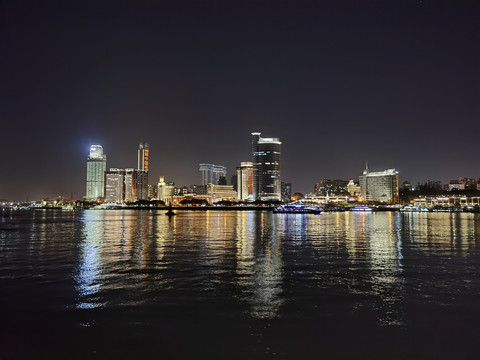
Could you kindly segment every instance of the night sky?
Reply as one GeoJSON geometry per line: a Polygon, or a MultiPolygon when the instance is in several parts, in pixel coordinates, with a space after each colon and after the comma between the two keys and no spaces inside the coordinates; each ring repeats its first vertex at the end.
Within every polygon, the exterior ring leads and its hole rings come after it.
{"type": "Polygon", "coordinates": [[[150,1],[5,1],[1,5],[0,61],[2,90],[1,105],[1,143],[0,199],[22,200],[73,194],[76,199],[85,195],[86,159],[90,144],[101,144],[107,156],[107,167],[135,167],[139,141],[149,141],[151,161],[150,183],[156,183],[160,174],[180,186],[199,183],[198,163],[212,163],[227,166],[230,178],[240,161],[251,161],[251,131],[258,131],[267,137],[279,137],[282,142],[282,181],[293,183],[293,191],[312,192],[315,182],[321,179],[358,179],[367,159],[371,170],[398,169],[401,180],[416,182],[436,179],[445,182],[460,177],[480,177],[479,147],[480,127],[480,1],[474,1],[150,1]]]}

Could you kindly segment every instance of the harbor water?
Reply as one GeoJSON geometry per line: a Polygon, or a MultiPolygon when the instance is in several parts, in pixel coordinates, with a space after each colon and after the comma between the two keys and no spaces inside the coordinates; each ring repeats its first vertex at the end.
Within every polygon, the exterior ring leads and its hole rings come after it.
{"type": "Polygon", "coordinates": [[[164,216],[165,211],[133,210],[93,210],[73,211],[51,210],[2,210],[0,220],[0,359],[124,359],[153,358],[178,359],[308,359],[330,358],[477,359],[480,340],[480,213],[414,213],[384,212],[372,213],[274,214],[268,211],[178,211],[175,217],[164,216]]]}

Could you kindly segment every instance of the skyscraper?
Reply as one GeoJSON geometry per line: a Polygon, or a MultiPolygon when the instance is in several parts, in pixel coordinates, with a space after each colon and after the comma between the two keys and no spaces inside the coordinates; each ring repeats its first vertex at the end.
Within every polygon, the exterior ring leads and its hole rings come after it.
{"type": "Polygon", "coordinates": [[[236,168],[237,174],[237,189],[238,199],[242,200],[253,199],[253,166],[252,162],[241,162],[240,166],[236,168]]]}
{"type": "Polygon", "coordinates": [[[137,193],[136,189],[137,185],[136,176],[137,175],[136,171],[132,168],[127,168],[126,170],[125,168],[124,187],[124,198],[125,202],[132,202],[137,200],[136,193],[137,193]]]}
{"type": "Polygon", "coordinates": [[[148,171],[144,170],[138,170],[137,168],[136,173],[136,196],[137,200],[148,200],[148,171]]]}
{"type": "Polygon", "coordinates": [[[398,201],[399,196],[398,173],[394,168],[379,172],[370,172],[367,166],[363,173],[359,178],[361,197],[366,201],[375,201],[392,203],[398,201]]]}
{"type": "Polygon", "coordinates": [[[140,142],[138,150],[138,167],[136,171],[136,198],[139,200],[148,200],[148,181],[149,159],[149,145],[145,142],[140,142]]]}
{"type": "Polygon", "coordinates": [[[104,176],[106,168],[106,155],[103,154],[103,147],[100,145],[91,145],[89,155],[87,158],[87,170],[86,189],[86,193],[85,200],[90,201],[95,201],[99,198],[104,198],[104,176]]]}
{"type": "Polygon", "coordinates": [[[227,169],[225,166],[210,164],[199,164],[200,178],[200,184],[205,187],[210,184],[218,185],[222,178],[226,179],[227,173],[227,169]]]}
{"type": "Polygon", "coordinates": [[[138,165],[137,169],[140,170],[148,171],[149,169],[149,144],[145,142],[141,142],[139,145],[138,154],[138,165]]]}
{"type": "Polygon", "coordinates": [[[261,133],[255,131],[252,135],[252,152],[253,174],[253,196],[255,200],[281,200],[281,143],[278,138],[264,138],[260,137],[261,133]]]}
{"type": "Polygon", "coordinates": [[[110,170],[105,172],[105,202],[110,203],[123,203],[124,193],[124,170],[116,168],[110,168],[110,170]]]}

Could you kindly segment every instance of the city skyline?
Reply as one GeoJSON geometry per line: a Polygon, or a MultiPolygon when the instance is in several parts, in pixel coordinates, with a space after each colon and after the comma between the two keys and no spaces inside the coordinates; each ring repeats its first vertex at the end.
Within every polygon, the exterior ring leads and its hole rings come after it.
{"type": "MultiPolygon", "coordinates": [[[[104,189],[105,179],[105,175],[100,182],[100,176],[97,174],[95,179],[89,180],[92,176],[88,172],[91,165],[97,161],[101,160],[103,168],[105,166],[104,175],[108,173],[113,174],[119,172],[134,172],[149,173],[151,172],[126,166],[113,166],[109,165],[107,156],[102,145],[98,144],[92,144],[88,147],[90,153],[87,153],[86,160],[87,165],[83,181],[83,187],[87,186],[87,191],[84,190],[84,194],[80,196],[73,196],[73,198],[81,199],[84,198],[93,202],[93,198],[88,196],[89,183],[96,181],[102,183],[99,188],[104,189]]],[[[168,176],[168,171],[161,175],[152,177],[147,180],[150,185],[157,186],[157,182],[159,177],[164,179],[169,182],[173,182],[177,187],[200,186],[202,181],[202,166],[210,166],[214,168],[222,169],[227,175],[225,179],[228,185],[230,184],[232,175],[237,175],[239,167],[245,164],[252,164],[248,162],[239,161],[237,166],[230,170],[226,167],[221,165],[206,164],[202,163],[197,165],[197,170],[190,169],[193,173],[197,172],[197,182],[188,183],[184,183],[168,176]],[[198,180],[198,166],[200,166],[200,181],[198,180]]],[[[140,142],[137,157],[138,162],[136,167],[143,167],[139,164],[144,164],[143,148],[145,147],[147,153],[146,157],[147,161],[147,168],[149,165],[149,147],[148,143],[140,142]]],[[[444,182],[436,180],[428,179],[424,181],[419,181],[418,184],[431,183],[435,182],[441,185],[450,186],[450,188],[455,187],[452,183],[458,182],[458,180],[465,179],[464,175],[460,175],[455,178],[451,179],[444,182]]],[[[353,180],[357,184],[361,182],[361,177],[365,175],[365,171],[370,171],[368,163],[364,164],[367,170],[363,170],[363,175],[359,173],[343,179],[344,181],[353,180]]],[[[312,194],[316,193],[317,183],[312,183],[310,188],[302,194],[312,194]]],[[[400,178],[397,170],[396,175],[397,187],[409,177],[400,178]],[[402,181],[397,180],[402,178],[402,181]]],[[[395,169],[382,170],[375,168],[372,172],[379,171],[378,174],[391,171],[395,171],[395,169]]],[[[335,178],[327,175],[323,179],[318,178],[317,181],[328,181],[335,178]]],[[[265,138],[266,142],[273,141],[281,144],[278,138],[265,138]]],[[[64,191],[54,194],[69,194],[73,195],[73,192],[64,191]]],[[[259,132],[250,133],[254,138],[260,136],[259,132]]],[[[28,200],[38,200],[42,198],[48,198],[48,196],[44,196],[36,199],[30,198],[28,200]]],[[[468,180],[473,180],[476,182],[477,177],[465,178],[468,180]]],[[[13,201],[21,201],[26,199],[5,199],[13,201]]],[[[146,199],[146,192],[142,197],[146,199]]],[[[293,191],[297,193],[303,193],[299,191],[293,191]]],[[[98,189],[94,192],[99,193],[98,189]]],[[[213,182],[215,185],[218,181],[213,182]]],[[[480,183],[480,176],[478,180],[480,183]]],[[[283,185],[283,178],[281,182],[283,185]]],[[[408,180],[406,182],[411,183],[408,180]]]]}
{"type": "Polygon", "coordinates": [[[358,179],[367,159],[373,171],[394,168],[400,173],[400,183],[408,179],[413,184],[430,180],[446,182],[461,177],[480,178],[476,149],[480,131],[478,22],[479,6],[470,0],[439,4],[415,1],[396,4],[382,1],[366,5],[350,1],[313,3],[304,1],[202,4],[191,2],[181,4],[160,2],[142,7],[128,1],[117,6],[108,2],[74,4],[32,3],[9,2],[4,6],[0,65],[3,70],[2,137],[0,148],[3,154],[0,176],[0,198],[11,200],[37,199],[62,193],[81,198],[85,191],[85,157],[91,144],[101,144],[108,157],[108,168],[134,168],[138,160],[134,150],[139,142],[148,142],[153,155],[149,160],[149,177],[152,184],[162,175],[180,185],[198,184],[198,164],[207,162],[227,166],[230,177],[240,162],[250,160],[249,134],[256,130],[282,139],[282,181],[292,184],[293,192],[309,193],[320,179],[358,179]]]}

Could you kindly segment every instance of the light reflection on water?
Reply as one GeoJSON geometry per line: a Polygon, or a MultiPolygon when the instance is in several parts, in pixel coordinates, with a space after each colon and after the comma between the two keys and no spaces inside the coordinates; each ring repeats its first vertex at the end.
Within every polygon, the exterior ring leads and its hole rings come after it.
{"type": "Polygon", "coordinates": [[[184,211],[169,219],[163,212],[120,210],[69,212],[41,211],[26,213],[25,217],[4,216],[0,224],[0,279],[4,286],[3,309],[12,308],[22,297],[26,288],[47,306],[79,312],[79,324],[97,324],[99,313],[108,313],[113,318],[133,313],[127,324],[146,327],[155,319],[174,317],[176,323],[189,323],[192,318],[202,316],[210,320],[227,319],[234,324],[239,321],[275,322],[297,319],[322,323],[331,318],[361,319],[361,323],[372,320],[380,328],[411,329],[417,316],[423,316],[434,324],[439,307],[453,312],[474,311],[480,290],[480,216],[476,214],[424,213],[325,213],[321,215],[298,215],[251,211],[184,211]]]}
{"type": "Polygon", "coordinates": [[[236,287],[233,296],[248,304],[247,314],[255,318],[273,318],[281,316],[282,304],[296,300],[285,295],[285,268],[290,270],[288,285],[302,285],[305,279],[315,279],[324,286],[345,286],[351,293],[363,293],[370,302],[352,304],[352,311],[367,307],[374,311],[380,325],[405,325],[404,314],[405,279],[402,275],[404,233],[411,244],[421,244],[415,251],[441,252],[447,250],[457,253],[465,251],[478,242],[478,225],[473,214],[458,214],[342,213],[324,214],[320,216],[302,215],[277,215],[267,212],[184,212],[170,219],[161,213],[124,211],[85,211],[80,220],[83,235],[79,245],[79,259],[74,272],[75,287],[78,294],[76,308],[93,308],[107,305],[107,299],[102,299],[102,289],[130,291],[125,298],[110,299],[111,303],[135,305],[146,303],[150,299],[139,297],[163,289],[181,292],[196,289],[199,296],[226,297],[219,289],[227,283],[236,287]]]}
{"type": "Polygon", "coordinates": [[[94,295],[100,290],[102,278],[101,267],[101,253],[106,232],[108,228],[108,223],[103,222],[104,216],[104,212],[87,212],[82,222],[84,222],[83,231],[83,240],[79,243],[80,251],[79,262],[74,278],[76,285],[76,289],[78,293],[78,301],[76,305],[77,308],[85,309],[98,307],[103,304],[96,302],[99,299],[94,295]]]}

